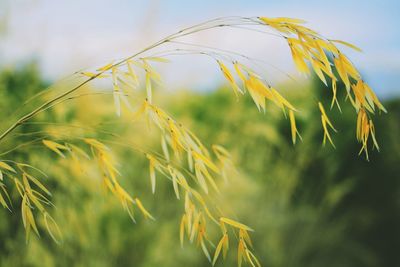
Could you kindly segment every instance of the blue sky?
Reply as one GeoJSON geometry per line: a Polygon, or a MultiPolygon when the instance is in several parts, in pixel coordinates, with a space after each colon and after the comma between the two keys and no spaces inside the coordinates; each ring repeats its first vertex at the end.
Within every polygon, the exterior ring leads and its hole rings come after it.
{"type": "MultiPolygon", "coordinates": [[[[56,79],[82,68],[104,63],[116,58],[128,55],[156,40],[183,27],[216,17],[232,15],[251,16],[284,16],[301,18],[308,21],[308,26],[334,39],[341,39],[354,43],[363,49],[363,53],[347,51],[352,60],[360,69],[366,78],[381,96],[400,95],[400,90],[397,86],[397,77],[400,72],[400,30],[399,1],[269,1],[253,0],[241,1],[237,0],[201,1],[154,0],[150,1],[108,0],[67,1],[53,0],[2,0],[0,4],[0,16],[6,23],[0,37],[0,64],[13,65],[33,59],[37,60],[47,78],[56,79]]],[[[256,38],[263,36],[249,37],[240,32],[223,35],[219,33],[206,35],[190,40],[199,43],[228,46],[234,49],[239,49],[257,42],[256,47],[250,51],[252,56],[264,58],[288,72],[292,71],[286,48],[271,41],[258,43],[256,38]]],[[[193,64],[189,61],[181,61],[175,66],[182,69],[182,75],[171,79],[175,81],[182,80],[182,86],[190,85],[189,82],[198,82],[205,86],[214,83],[217,77],[212,76],[213,71],[206,68],[204,63],[193,64]],[[196,78],[184,79],[191,73],[203,73],[211,75],[200,75],[196,78]],[[203,76],[212,77],[205,80],[203,76]]],[[[166,71],[165,75],[174,76],[166,71]]]]}

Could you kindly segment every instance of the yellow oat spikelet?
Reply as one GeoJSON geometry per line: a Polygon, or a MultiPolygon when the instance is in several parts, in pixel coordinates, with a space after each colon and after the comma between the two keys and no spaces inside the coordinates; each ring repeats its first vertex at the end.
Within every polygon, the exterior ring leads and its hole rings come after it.
{"type": "Polygon", "coordinates": [[[146,219],[149,218],[153,220],[155,220],[155,219],[145,208],[142,203],[139,199],[140,198],[135,198],[135,203],[146,219]]]}
{"type": "Polygon", "coordinates": [[[274,98],[270,88],[266,86],[263,82],[254,75],[250,73],[249,78],[245,80],[245,86],[253,100],[260,112],[262,109],[265,113],[266,105],[266,100],[273,100],[274,98]]]}
{"type": "Polygon", "coordinates": [[[297,111],[295,107],[286,99],[275,89],[273,88],[271,88],[271,91],[274,97],[275,101],[279,107],[280,106],[284,111],[284,107],[285,107],[290,110],[297,111]]]}
{"type": "Polygon", "coordinates": [[[43,215],[45,226],[52,239],[58,244],[61,244],[63,240],[62,232],[61,231],[58,225],[55,220],[51,217],[49,213],[45,212],[43,215]]]}
{"type": "Polygon", "coordinates": [[[302,24],[306,23],[306,21],[301,19],[284,17],[269,18],[265,17],[259,17],[259,19],[267,24],[302,24]]]}
{"type": "Polygon", "coordinates": [[[67,146],[63,145],[60,144],[53,141],[48,140],[44,139],[43,138],[42,143],[51,150],[58,154],[60,156],[64,158],[65,158],[65,156],[62,152],[62,150],[69,150],[67,146]]]}
{"type": "Polygon", "coordinates": [[[0,161],[0,169],[1,169],[12,172],[12,173],[16,173],[16,170],[7,163],[3,161],[0,161]]]}
{"type": "Polygon", "coordinates": [[[233,76],[230,71],[225,65],[222,61],[218,60],[217,61],[224,76],[228,81],[232,87],[233,90],[238,101],[239,97],[239,93],[242,94],[243,94],[243,92],[237,84],[233,76]]]}
{"type": "Polygon", "coordinates": [[[241,69],[242,65],[236,61],[236,62],[233,63],[235,71],[238,76],[242,82],[244,84],[245,84],[246,78],[246,76],[241,69]]]}
{"type": "Polygon", "coordinates": [[[90,72],[81,72],[80,74],[84,76],[92,79],[96,79],[107,78],[110,76],[106,74],[105,74],[90,72]]]}
{"type": "Polygon", "coordinates": [[[217,246],[215,251],[212,263],[212,265],[215,265],[222,250],[223,254],[223,258],[225,259],[227,252],[229,248],[229,238],[227,233],[224,233],[217,246]]]}
{"type": "Polygon", "coordinates": [[[1,182],[0,183],[0,189],[1,187],[2,191],[0,191],[0,203],[3,207],[4,208],[9,209],[7,210],[11,211],[10,206],[12,206],[12,202],[7,190],[6,186],[1,182]],[[4,197],[3,195],[4,193],[4,197]],[[8,200],[8,204],[7,202],[8,200]]]}
{"type": "Polygon", "coordinates": [[[117,116],[121,116],[121,108],[120,97],[121,91],[118,84],[117,72],[117,68],[113,66],[112,70],[112,74],[113,92],[114,102],[117,116]]]}
{"type": "Polygon", "coordinates": [[[247,226],[243,224],[228,218],[222,217],[220,217],[220,222],[228,224],[236,228],[248,231],[254,231],[254,230],[247,226]]]}
{"type": "Polygon", "coordinates": [[[187,225],[187,221],[186,214],[184,214],[181,219],[180,226],[180,243],[182,248],[183,246],[185,230],[185,226],[187,225]]]}
{"type": "Polygon", "coordinates": [[[156,178],[155,169],[158,165],[158,162],[155,157],[149,154],[146,155],[149,161],[149,167],[150,179],[152,192],[153,194],[155,193],[156,183],[156,178]]]}
{"type": "Polygon", "coordinates": [[[318,104],[321,114],[321,121],[323,128],[324,132],[323,145],[325,145],[326,141],[327,138],[334,148],[335,146],[330,135],[328,127],[332,129],[333,131],[337,132],[327,115],[323,106],[321,102],[318,102],[318,104]]]}
{"type": "Polygon", "coordinates": [[[333,40],[331,39],[328,41],[341,44],[353,49],[354,50],[359,51],[357,52],[362,52],[362,49],[358,47],[353,44],[340,40],[333,40]]]}
{"type": "Polygon", "coordinates": [[[373,113],[375,112],[375,105],[381,111],[386,112],[386,110],[377,97],[373,91],[368,85],[367,82],[366,84],[362,79],[358,80],[356,84],[352,84],[351,88],[354,94],[354,98],[353,103],[352,103],[356,110],[358,110],[361,108],[366,109],[368,112],[373,113]]]}
{"type": "Polygon", "coordinates": [[[331,106],[330,108],[332,109],[335,104],[336,104],[340,112],[341,112],[341,108],[337,98],[337,84],[336,80],[337,81],[335,77],[333,77],[332,80],[332,93],[333,93],[332,97],[331,106]]]}
{"type": "Polygon", "coordinates": [[[298,136],[301,141],[302,139],[302,138],[297,128],[296,123],[294,112],[293,110],[289,110],[289,116],[291,128],[291,132],[292,140],[293,144],[296,144],[296,137],[298,136]]]}
{"type": "Polygon", "coordinates": [[[97,69],[97,71],[102,72],[110,70],[114,65],[113,62],[111,62],[97,69]]]}

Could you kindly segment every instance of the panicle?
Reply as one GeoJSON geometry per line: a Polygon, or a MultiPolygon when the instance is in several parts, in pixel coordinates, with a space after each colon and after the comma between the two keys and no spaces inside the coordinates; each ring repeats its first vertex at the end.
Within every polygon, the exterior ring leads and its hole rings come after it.
{"type": "MultiPolygon", "coordinates": [[[[253,231],[249,226],[223,216],[215,216],[214,205],[209,205],[211,193],[219,193],[219,176],[226,180],[234,168],[232,157],[224,147],[215,144],[211,147],[213,155],[196,135],[154,103],[154,89],[163,82],[154,65],[158,63],[169,63],[168,59],[155,55],[139,58],[138,56],[160,45],[180,37],[205,29],[193,27],[192,31],[184,30],[134,55],[115,63],[111,62],[90,71],[78,72],[87,79],[81,86],[94,79],[110,78],[115,109],[118,116],[127,110],[134,122],[144,116],[149,128],[153,125],[160,133],[161,139],[160,143],[161,153],[147,151],[143,152],[149,163],[149,171],[151,191],[155,193],[157,179],[164,177],[170,181],[176,198],[183,201],[184,209],[179,228],[179,238],[182,246],[185,237],[192,243],[196,242],[210,262],[214,265],[222,253],[224,259],[230,247],[230,229],[237,241],[237,259],[239,267],[243,261],[254,267],[261,266],[252,249],[253,245],[249,233],[253,231]],[[222,233],[216,248],[208,237],[209,221],[218,225],[222,233]],[[131,103],[132,94],[142,88],[146,98],[139,101],[140,105],[134,110],[131,103]],[[182,166],[181,158],[187,158],[187,166],[182,166]],[[215,251],[211,259],[210,247],[215,247],[215,251]]],[[[344,41],[327,39],[315,31],[305,26],[305,20],[283,17],[271,18],[259,17],[257,18],[240,18],[239,23],[245,21],[270,27],[287,42],[296,70],[307,76],[313,72],[327,87],[331,86],[332,93],[331,108],[336,104],[340,111],[338,96],[338,83],[344,83],[346,97],[354,108],[357,114],[356,138],[362,145],[360,153],[364,151],[368,160],[368,141],[372,139],[373,148],[379,149],[375,134],[375,127],[370,117],[376,110],[386,112],[384,107],[374,92],[362,78],[359,72],[350,59],[345,56],[336,45],[341,45],[361,52],[357,46],[344,41]]],[[[0,160],[0,203],[4,208],[11,209],[12,204],[4,178],[11,178],[21,200],[21,213],[27,241],[32,231],[39,235],[40,226],[36,222],[35,216],[41,215],[49,235],[57,242],[62,242],[61,231],[46,209],[52,204],[50,200],[51,194],[40,178],[27,171],[30,165],[10,161],[0,160]]],[[[138,210],[145,218],[154,219],[138,197],[133,197],[120,183],[122,175],[118,169],[116,160],[110,148],[95,138],[79,138],[80,144],[43,139],[43,145],[66,160],[69,154],[77,166],[81,160],[95,160],[101,177],[104,190],[113,194],[134,222],[134,208],[138,210]]],[[[289,113],[290,130],[293,144],[301,137],[297,127],[295,114],[299,111],[273,86],[254,70],[233,58],[227,60],[227,52],[221,50],[206,48],[211,51],[194,51],[215,59],[223,75],[231,87],[237,99],[247,91],[260,112],[265,113],[270,103],[282,110],[285,116],[289,113]]],[[[334,146],[330,131],[336,131],[321,102],[318,102],[324,134],[323,145],[328,140],[334,146]]],[[[234,25],[239,22],[228,21],[221,26],[234,25]]],[[[242,59],[237,53],[230,53],[242,59]]]]}

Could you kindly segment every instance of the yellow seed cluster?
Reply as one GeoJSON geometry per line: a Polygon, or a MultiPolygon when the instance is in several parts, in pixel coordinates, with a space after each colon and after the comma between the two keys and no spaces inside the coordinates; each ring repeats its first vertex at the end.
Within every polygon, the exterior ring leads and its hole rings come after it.
{"type": "MultiPolygon", "coordinates": [[[[44,223],[48,232],[54,241],[58,243],[62,241],[62,237],[60,229],[54,220],[47,211],[47,207],[53,206],[52,202],[48,199],[51,195],[50,191],[45,187],[36,176],[28,171],[33,170],[40,173],[41,171],[30,165],[22,163],[12,162],[15,167],[8,163],[0,160],[0,180],[3,181],[4,175],[13,180],[18,193],[21,199],[21,212],[23,224],[26,232],[26,241],[28,242],[30,234],[32,230],[39,236],[39,232],[35,217],[39,213],[43,218],[44,223]]],[[[5,184],[0,181],[0,186],[2,190],[0,193],[0,202],[5,208],[10,209],[11,201],[5,184]]]]}
{"type": "Polygon", "coordinates": [[[360,109],[357,119],[357,129],[356,136],[358,141],[362,143],[362,147],[360,151],[360,154],[364,151],[368,160],[368,148],[367,146],[369,137],[371,136],[373,143],[374,147],[379,151],[379,146],[376,139],[375,134],[375,128],[373,123],[371,119],[369,119],[367,114],[365,110],[364,109],[360,109]]]}
{"type": "MultiPolygon", "coordinates": [[[[331,108],[335,103],[340,108],[337,98],[337,81],[342,81],[346,88],[347,99],[348,98],[358,114],[358,121],[362,121],[364,126],[360,128],[358,122],[357,127],[357,132],[363,130],[362,139],[358,133],[357,138],[362,144],[361,151],[365,151],[368,158],[367,145],[369,136],[372,137],[374,147],[378,148],[374,134],[366,134],[373,131],[367,129],[373,128],[372,120],[366,111],[373,115],[376,108],[380,111],[387,112],[371,88],[363,81],[360,73],[353,64],[341,51],[335,43],[344,45],[358,51],[362,50],[349,43],[339,40],[326,39],[316,32],[304,26],[305,21],[297,19],[285,18],[273,18],[259,17],[260,21],[279,32],[286,39],[292,54],[292,57],[297,68],[300,72],[308,74],[311,67],[323,83],[327,84],[326,78],[330,78],[332,82],[332,90],[333,94],[331,108]],[[336,70],[337,74],[333,71],[336,70]]],[[[322,115],[322,123],[324,131],[324,143],[327,137],[333,146],[333,143],[327,129],[327,125],[334,129],[326,115],[319,104],[322,115]]]]}
{"type": "MultiPolygon", "coordinates": [[[[153,192],[155,192],[156,182],[156,171],[170,180],[177,199],[184,194],[184,213],[182,217],[180,228],[180,238],[182,245],[186,235],[190,243],[196,242],[210,262],[216,262],[221,249],[226,256],[229,245],[229,237],[227,226],[232,227],[241,238],[238,242],[238,246],[244,246],[243,255],[249,261],[258,262],[248,246],[251,242],[247,232],[252,230],[248,226],[224,217],[217,220],[208,206],[205,196],[192,185],[186,177],[193,177],[199,186],[205,194],[209,194],[209,185],[218,193],[218,186],[210,172],[226,177],[233,165],[231,156],[227,150],[218,144],[212,146],[217,162],[211,157],[210,153],[194,134],[175,121],[163,111],[146,101],[142,104],[146,107],[141,109],[142,113],[136,116],[146,116],[149,121],[162,129],[168,128],[170,134],[165,136],[167,146],[174,150],[177,157],[184,153],[188,154],[188,167],[186,175],[176,167],[165,157],[149,153],[145,153],[149,163],[150,182],[153,192]],[[220,226],[222,232],[221,245],[215,249],[213,260],[209,251],[212,243],[208,236],[208,230],[206,226],[208,221],[213,222],[220,226]],[[174,137],[178,140],[173,141],[174,137]]],[[[151,214],[145,209],[141,201],[137,198],[133,198],[120,184],[117,177],[121,175],[117,169],[110,148],[98,140],[91,138],[84,138],[83,142],[89,145],[93,158],[97,161],[103,177],[103,184],[105,188],[114,194],[133,221],[133,205],[137,206],[145,218],[153,218],[151,214]]],[[[70,152],[73,157],[89,157],[85,151],[70,143],[61,144],[55,141],[43,140],[43,144],[58,155],[65,157],[63,152],[70,152]]],[[[4,168],[12,167],[4,164],[4,168]]]]}

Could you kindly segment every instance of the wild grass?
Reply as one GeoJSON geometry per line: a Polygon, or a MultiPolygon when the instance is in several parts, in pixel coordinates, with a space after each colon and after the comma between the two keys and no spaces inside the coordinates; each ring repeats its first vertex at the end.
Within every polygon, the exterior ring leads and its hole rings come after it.
{"type": "MultiPolygon", "coordinates": [[[[55,242],[62,243],[62,231],[50,214],[53,206],[51,200],[52,194],[42,180],[47,174],[38,167],[25,162],[19,162],[6,156],[12,151],[40,144],[62,158],[67,158],[76,169],[85,169],[85,161],[96,162],[98,175],[104,190],[115,196],[132,220],[136,222],[136,212],[140,212],[145,219],[155,219],[139,197],[127,191],[123,185],[123,175],[119,167],[119,157],[113,153],[112,146],[123,146],[136,151],[149,161],[149,182],[153,195],[157,190],[157,182],[161,177],[168,180],[177,199],[182,201],[184,210],[179,227],[179,238],[182,246],[186,239],[198,246],[213,266],[220,258],[225,258],[232,245],[236,245],[238,266],[244,261],[253,266],[261,266],[251,240],[253,229],[232,216],[213,201],[212,194],[223,194],[218,185],[219,180],[227,180],[235,171],[232,157],[224,146],[204,144],[196,134],[156,104],[153,88],[162,83],[162,78],[157,69],[157,64],[168,64],[171,57],[197,54],[209,58],[229,84],[236,100],[248,93],[260,112],[268,113],[269,103],[280,109],[289,122],[293,145],[302,137],[296,123],[296,115],[302,110],[290,101],[257,70],[258,60],[236,52],[203,45],[181,42],[182,37],[217,28],[239,28],[257,31],[269,30],[269,34],[286,41],[295,65],[299,72],[309,76],[313,71],[324,84],[332,90],[331,109],[340,113],[340,104],[350,104],[354,109],[357,117],[356,136],[361,145],[360,153],[364,152],[368,160],[368,145],[378,149],[372,117],[376,112],[386,111],[372,90],[362,78],[358,70],[338,46],[342,45],[351,49],[361,50],[355,46],[346,42],[327,38],[305,26],[304,20],[287,18],[245,17],[225,17],[211,20],[183,29],[162,39],[134,54],[101,66],[75,73],[71,78],[79,81],[75,86],[62,88],[61,92],[54,93],[50,90],[28,98],[24,105],[29,111],[18,117],[0,134],[0,142],[4,143],[14,133],[17,129],[30,124],[40,114],[61,104],[99,95],[112,96],[117,117],[126,116],[130,118],[127,123],[145,122],[150,129],[159,135],[160,143],[158,150],[147,149],[125,140],[119,140],[117,132],[101,132],[110,137],[105,141],[95,137],[97,129],[76,125],[79,132],[69,131],[74,125],[54,125],[54,131],[29,132],[25,130],[17,134],[27,137],[28,141],[13,144],[11,149],[2,148],[0,166],[0,202],[4,208],[11,210],[15,206],[20,206],[27,242],[32,231],[40,235],[37,221],[40,216],[44,227],[55,242]],[[112,90],[103,92],[88,90],[87,85],[98,80],[107,80],[112,90]],[[337,86],[339,82],[345,85],[347,103],[341,103],[337,97],[337,86]],[[8,193],[14,188],[19,196],[19,201],[14,204],[8,193]],[[211,240],[208,234],[216,229],[220,232],[219,240],[211,240]],[[44,94],[46,99],[36,106],[31,103],[40,99],[44,94]],[[175,48],[162,50],[167,43],[175,48]],[[138,92],[145,91],[143,98],[138,92]]],[[[334,147],[333,134],[336,130],[323,104],[316,99],[315,111],[320,112],[321,126],[324,133],[323,144],[328,140],[334,147]]],[[[142,133],[144,141],[148,133],[142,133]]]]}

